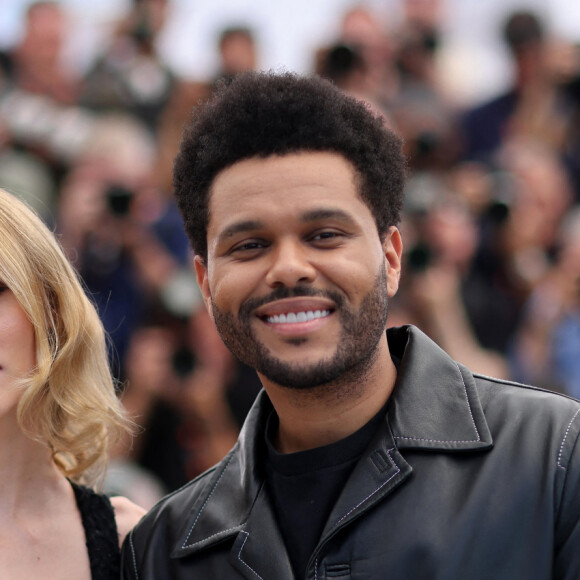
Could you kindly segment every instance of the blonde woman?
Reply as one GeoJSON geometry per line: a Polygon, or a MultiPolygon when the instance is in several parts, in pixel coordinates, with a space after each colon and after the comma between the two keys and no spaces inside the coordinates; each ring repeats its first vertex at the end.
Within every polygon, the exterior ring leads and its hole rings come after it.
{"type": "Polygon", "coordinates": [[[127,421],[116,395],[108,364],[104,332],[97,314],[52,233],[28,207],[7,192],[0,190],[0,578],[85,579],[116,579],[119,575],[119,546],[127,532],[143,514],[142,510],[124,498],[108,499],[92,490],[104,473],[109,449],[119,436],[127,432],[127,421]]]}

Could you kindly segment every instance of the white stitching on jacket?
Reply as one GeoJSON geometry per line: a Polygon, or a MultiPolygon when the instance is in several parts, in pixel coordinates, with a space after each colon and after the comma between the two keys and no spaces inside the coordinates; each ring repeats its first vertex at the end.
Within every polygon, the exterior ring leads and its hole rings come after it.
{"type": "Polygon", "coordinates": [[[239,561],[257,576],[260,580],[264,579],[252,568],[244,561],[241,558],[241,553],[246,542],[249,536],[249,533],[245,531],[240,532],[245,535],[244,541],[243,541],[237,556],[239,561]]]}
{"type": "Polygon", "coordinates": [[[558,457],[557,466],[566,469],[566,467],[561,464],[561,462],[563,451],[564,445],[572,425],[575,419],[578,415],[580,413],[580,409],[578,409],[572,418],[568,425],[562,441],[560,447],[558,457]]]}
{"type": "Polygon", "coordinates": [[[223,531],[198,541],[190,545],[186,545],[193,530],[197,522],[210,499],[218,485],[226,470],[234,454],[230,455],[230,456],[213,488],[208,496],[204,502],[187,535],[184,541],[182,548],[186,548],[190,547],[207,539],[223,533],[223,531]]]}
{"type": "Polygon", "coordinates": [[[343,520],[351,514],[355,510],[381,489],[383,487],[400,472],[400,469],[394,461],[390,455],[394,448],[392,448],[387,451],[387,454],[392,465],[396,468],[396,472],[371,493],[364,499],[351,509],[343,516],[336,522],[335,527],[343,520]]]}
{"type": "Polygon", "coordinates": [[[481,436],[477,428],[469,398],[464,378],[458,365],[455,362],[455,364],[462,379],[463,388],[465,393],[470,415],[477,437],[476,439],[466,440],[440,440],[423,438],[407,436],[394,436],[395,439],[409,440],[430,442],[437,443],[472,443],[475,441],[481,441],[481,436]]]}
{"type": "Polygon", "coordinates": [[[232,531],[240,529],[238,525],[233,527],[225,530],[221,530],[220,532],[215,533],[189,545],[184,545],[183,548],[190,548],[200,543],[222,535],[224,535],[232,531]]]}
{"type": "Polygon", "coordinates": [[[440,440],[424,438],[414,437],[398,436],[394,436],[395,439],[421,441],[436,443],[472,443],[475,441],[479,441],[479,439],[463,440],[440,440]]]}
{"type": "Polygon", "coordinates": [[[462,379],[463,388],[465,393],[470,415],[475,431],[477,435],[477,441],[481,441],[481,436],[477,428],[469,398],[467,391],[466,384],[458,364],[456,362],[455,364],[462,379]]]}

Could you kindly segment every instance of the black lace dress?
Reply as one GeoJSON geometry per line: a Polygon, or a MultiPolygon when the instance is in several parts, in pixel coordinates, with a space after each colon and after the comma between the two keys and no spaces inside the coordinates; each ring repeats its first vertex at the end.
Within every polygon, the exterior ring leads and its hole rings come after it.
{"type": "Polygon", "coordinates": [[[86,544],[89,557],[92,580],[118,580],[120,576],[120,549],[113,507],[107,497],[96,493],[90,489],[71,482],[81,516],[86,538],[86,544]]]}

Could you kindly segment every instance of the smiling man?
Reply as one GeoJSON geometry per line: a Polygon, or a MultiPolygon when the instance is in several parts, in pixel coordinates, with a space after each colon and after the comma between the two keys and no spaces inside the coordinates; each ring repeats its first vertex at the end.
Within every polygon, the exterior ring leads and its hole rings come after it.
{"type": "Polygon", "coordinates": [[[403,243],[397,226],[402,206],[405,164],[400,141],[372,112],[325,81],[288,74],[244,73],[196,110],[184,136],[175,166],[175,192],[195,254],[195,268],[206,305],[226,345],[240,360],[256,369],[264,387],[245,423],[237,445],[222,462],[158,504],[128,537],[123,549],[125,579],[255,579],[270,580],[350,578],[409,580],[539,580],[580,578],[580,448],[580,403],[563,396],[474,374],[448,356],[415,327],[387,328],[388,301],[398,290],[403,243]]]}

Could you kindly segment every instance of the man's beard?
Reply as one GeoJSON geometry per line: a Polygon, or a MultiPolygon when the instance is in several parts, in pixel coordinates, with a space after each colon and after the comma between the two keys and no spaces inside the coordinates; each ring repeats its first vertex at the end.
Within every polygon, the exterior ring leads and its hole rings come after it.
{"type": "MultiPolygon", "coordinates": [[[[218,331],[223,341],[235,356],[276,384],[295,389],[307,389],[336,382],[353,384],[363,378],[376,358],[379,342],[386,330],[388,303],[386,268],[384,262],[375,279],[374,285],[356,310],[349,307],[340,292],[318,290],[308,286],[297,286],[293,288],[280,287],[261,299],[250,298],[242,304],[237,319],[231,314],[221,311],[212,300],[213,314],[218,331]],[[310,364],[288,363],[275,357],[264,343],[257,339],[251,325],[253,314],[256,308],[273,301],[291,297],[313,296],[331,299],[337,307],[332,316],[338,316],[341,324],[341,331],[334,355],[310,364]]],[[[307,339],[298,338],[288,341],[298,345],[303,344],[307,339]]]]}

